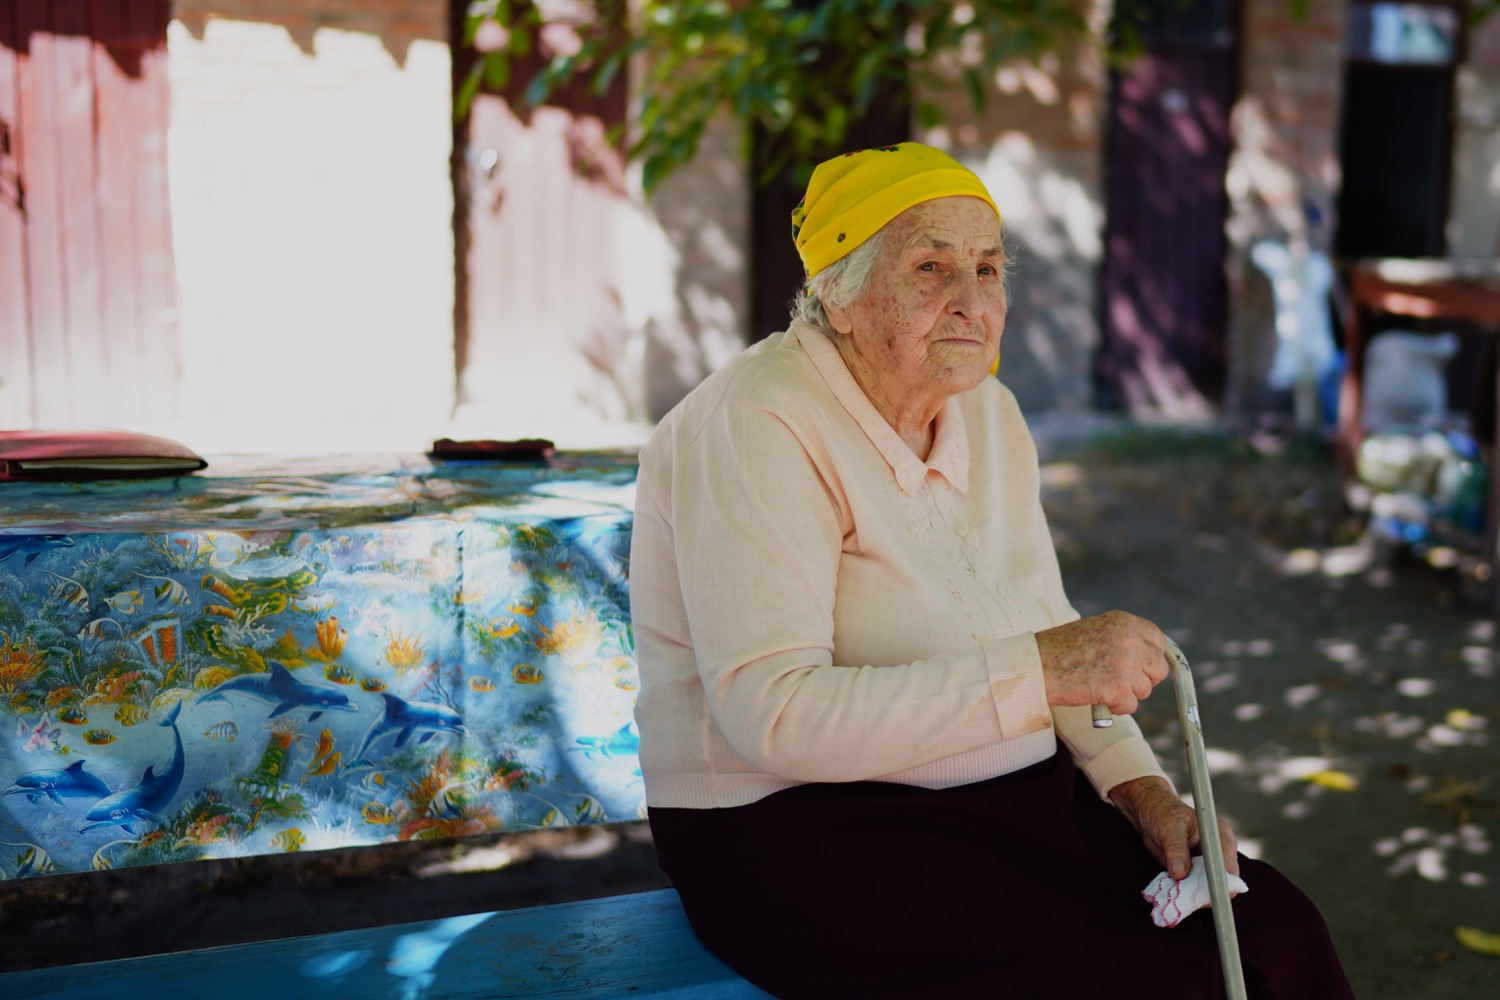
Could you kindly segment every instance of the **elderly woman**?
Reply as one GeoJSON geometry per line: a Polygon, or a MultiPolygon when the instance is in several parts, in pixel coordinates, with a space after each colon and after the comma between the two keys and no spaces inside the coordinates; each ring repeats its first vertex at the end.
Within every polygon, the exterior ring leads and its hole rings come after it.
{"type": "MultiPolygon", "coordinates": [[[[1140,892],[1164,866],[1174,879],[1188,874],[1197,825],[1129,715],[1167,674],[1165,636],[1149,621],[1118,611],[1082,620],[1068,603],[1040,505],[1037,455],[1013,397],[992,374],[1008,307],[1000,213],[979,178],[938,149],[909,143],[850,153],[818,166],[792,223],[808,278],[790,328],[751,348],[704,382],[665,418],[642,453],[632,557],[632,609],[642,683],[636,712],[649,816],[659,856],[701,941],[749,980],[780,997],[958,996],[1073,997],[1101,991],[1167,998],[1212,997],[1223,992],[1211,920],[1201,913],[1172,931],[1155,927],[1140,892]],[[1092,728],[1089,707],[1097,702],[1123,716],[1111,729],[1092,728]]],[[[1252,995],[1327,999],[1351,995],[1321,916],[1300,892],[1270,867],[1238,856],[1225,828],[1227,863],[1251,888],[1234,903],[1252,995]]]]}

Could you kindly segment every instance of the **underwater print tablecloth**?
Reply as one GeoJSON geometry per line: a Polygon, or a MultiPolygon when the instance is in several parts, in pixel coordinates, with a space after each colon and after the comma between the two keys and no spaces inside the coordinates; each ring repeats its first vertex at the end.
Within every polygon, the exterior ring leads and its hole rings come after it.
{"type": "Polygon", "coordinates": [[[333,460],[223,474],[218,463],[199,475],[146,481],[78,484],[0,484],[0,878],[194,859],[248,855],[638,818],[644,811],[633,718],[636,671],[628,614],[627,567],[636,464],[625,457],[572,455],[541,466],[394,460],[386,468],[333,468],[333,460]]]}

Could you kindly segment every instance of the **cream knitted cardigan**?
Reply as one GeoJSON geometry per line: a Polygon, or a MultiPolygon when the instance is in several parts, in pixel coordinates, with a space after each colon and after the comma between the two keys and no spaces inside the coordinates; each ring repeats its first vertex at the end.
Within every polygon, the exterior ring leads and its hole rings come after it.
{"type": "Polygon", "coordinates": [[[799,323],[747,350],[697,387],[661,423],[641,455],[631,560],[631,604],[641,681],[636,713],[648,806],[700,808],[739,806],[799,783],[877,780],[940,788],[982,780],[1050,758],[1060,737],[1100,794],[1122,781],[1162,771],[1132,719],[1096,731],[1086,707],[1048,709],[1035,632],[1078,618],[1067,599],[1039,500],[1039,472],[1034,446],[1012,395],[994,378],[949,400],[937,419],[934,444],[924,464],[873,407],[824,333],[799,323]]]}

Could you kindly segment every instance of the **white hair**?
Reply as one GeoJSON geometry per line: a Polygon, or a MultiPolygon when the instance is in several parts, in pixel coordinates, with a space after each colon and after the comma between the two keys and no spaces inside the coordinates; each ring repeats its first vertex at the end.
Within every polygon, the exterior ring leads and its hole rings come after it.
{"type": "Polygon", "coordinates": [[[825,310],[825,303],[834,308],[845,308],[859,298],[867,289],[887,231],[883,227],[862,244],[806,281],[793,303],[793,318],[800,319],[830,335],[835,332],[825,310]]]}

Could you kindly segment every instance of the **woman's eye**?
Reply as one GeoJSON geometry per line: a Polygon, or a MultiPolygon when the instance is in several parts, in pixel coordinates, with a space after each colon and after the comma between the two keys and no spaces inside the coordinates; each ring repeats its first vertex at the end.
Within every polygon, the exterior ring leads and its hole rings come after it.
{"type": "Polygon", "coordinates": [[[996,272],[994,266],[986,264],[978,267],[978,272],[983,276],[993,276],[996,272]]]}
{"type": "Polygon", "coordinates": [[[932,272],[936,270],[937,266],[935,262],[927,261],[929,262],[924,262],[919,265],[919,270],[926,272],[932,272]]]}

